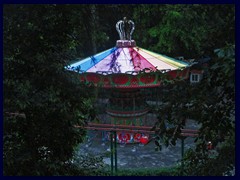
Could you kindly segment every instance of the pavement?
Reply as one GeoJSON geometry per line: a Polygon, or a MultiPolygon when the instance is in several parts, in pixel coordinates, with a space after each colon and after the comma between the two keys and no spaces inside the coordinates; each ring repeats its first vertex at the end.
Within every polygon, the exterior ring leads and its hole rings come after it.
{"type": "MultiPolygon", "coordinates": [[[[161,151],[155,151],[155,143],[151,142],[146,145],[142,146],[141,144],[127,144],[123,147],[121,144],[117,144],[117,162],[118,168],[143,168],[170,167],[177,164],[181,162],[181,142],[182,141],[178,140],[175,146],[171,146],[165,147],[164,145],[161,151]]],[[[101,132],[97,131],[90,131],[92,139],[86,141],[79,146],[78,155],[85,155],[90,154],[96,156],[102,156],[104,163],[110,165],[110,142],[108,141],[103,142],[101,138],[101,132]]],[[[184,147],[185,151],[190,148],[194,148],[194,137],[187,137],[184,142],[184,147]]],[[[198,126],[194,120],[188,120],[187,123],[186,128],[197,129],[199,125],[198,126]]]]}

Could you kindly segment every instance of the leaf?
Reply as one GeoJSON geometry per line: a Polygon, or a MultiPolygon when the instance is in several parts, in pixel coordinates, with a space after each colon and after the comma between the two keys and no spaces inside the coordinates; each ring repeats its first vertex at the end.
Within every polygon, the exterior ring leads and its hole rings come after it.
{"type": "Polygon", "coordinates": [[[159,147],[160,145],[159,141],[155,140],[154,143],[155,141],[155,145],[159,147]]]}

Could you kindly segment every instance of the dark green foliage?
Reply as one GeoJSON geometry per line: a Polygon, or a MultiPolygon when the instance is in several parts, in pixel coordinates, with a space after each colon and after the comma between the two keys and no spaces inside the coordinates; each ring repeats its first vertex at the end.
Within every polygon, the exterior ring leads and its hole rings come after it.
{"type": "Polygon", "coordinates": [[[235,43],[235,9],[234,5],[205,5],[193,4],[169,5],[159,4],[157,5],[136,5],[133,16],[136,23],[136,32],[134,37],[138,45],[152,50],[156,52],[160,52],[172,56],[183,56],[187,58],[197,58],[204,54],[212,55],[212,49],[225,46],[227,42],[235,43]]]}
{"type": "MultiPolygon", "coordinates": [[[[4,59],[3,63],[4,119],[4,134],[3,138],[4,144],[3,154],[4,166],[4,175],[84,175],[88,174],[69,162],[72,157],[75,146],[82,141],[85,134],[84,130],[76,129],[73,125],[84,125],[87,119],[94,116],[93,103],[94,95],[92,86],[81,85],[76,75],[66,71],[64,67],[72,60],[89,56],[114,46],[118,36],[115,26],[116,22],[126,16],[135,22],[136,27],[133,37],[139,46],[172,56],[182,56],[196,58],[204,54],[213,54],[213,49],[228,45],[225,50],[217,49],[216,53],[220,56],[213,59],[209,72],[210,76],[203,80],[202,84],[195,86],[180,81],[168,86],[168,91],[162,91],[166,95],[164,101],[170,102],[159,110],[159,122],[156,126],[161,128],[156,139],[156,145],[160,148],[162,143],[174,144],[179,135],[180,129],[184,124],[184,119],[188,116],[197,119],[202,126],[196,151],[202,153],[206,143],[210,138],[216,145],[225,138],[231,138],[235,127],[234,123],[235,97],[234,85],[235,65],[234,49],[226,43],[235,43],[235,16],[234,5],[147,5],[139,4],[131,5],[127,4],[101,5],[15,5],[4,5],[3,20],[3,45],[4,59]],[[193,104],[193,109],[187,110],[183,105],[190,102],[193,104]],[[171,127],[167,125],[172,123],[177,126],[171,127]],[[13,117],[10,113],[16,113],[13,117]]],[[[224,153],[219,153],[219,160],[224,160],[224,153]]],[[[234,141],[230,141],[229,147],[233,147],[234,141]]],[[[226,169],[225,164],[221,171],[226,169]]],[[[218,152],[224,152],[224,148],[218,152]]]]}
{"type": "Polygon", "coordinates": [[[162,139],[167,139],[167,145],[170,143],[174,145],[175,141],[180,137],[180,129],[184,127],[184,120],[190,117],[198,122],[200,126],[198,136],[195,140],[196,148],[188,153],[185,157],[185,175],[222,175],[230,169],[235,167],[235,45],[228,45],[227,47],[215,50],[217,56],[213,57],[212,61],[208,70],[208,74],[199,84],[191,85],[185,81],[177,81],[173,84],[167,85],[162,88],[166,88],[166,94],[163,95],[163,102],[168,102],[161,107],[159,107],[159,121],[156,125],[157,127],[162,123],[168,123],[174,126],[167,131],[166,129],[160,132],[157,132],[162,139]],[[208,140],[212,142],[214,149],[217,152],[213,158],[207,147],[208,140]],[[186,104],[191,104],[191,108],[187,108],[186,104]],[[167,95],[170,91],[172,96],[167,95]],[[168,133],[171,129],[173,130],[169,133],[168,133]]]}
{"type": "Polygon", "coordinates": [[[83,176],[110,176],[110,169],[109,165],[104,164],[102,156],[95,156],[91,154],[83,155],[79,155],[75,154],[72,161],[73,162],[72,165],[73,165],[78,169],[79,173],[83,176]]]}
{"type": "Polygon", "coordinates": [[[194,176],[218,176],[229,175],[231,176],[235,174],[234,170],[235,166],[235,136],[233,132],[230,137],[226,138],[226,141],[225,141],[217,146],[214,150],[209,150],[208,152],[204,153],[200,151],[195,151],[191,149],[186,152],[184,159],[185,168],[184,169],[184,173],[185,175],[194,176]]]}
{"type": "Polygon", "coordinates": [[[85,131],[75,128],[74,125],[84,125],[89,114],[90,106],[88,98],[91,96],[90,91],[84,91],[91,88],[79,83],[78,77],[74,74],[68,73],[64,68],[68,59],[72,57],[69,53],[71,48],[72,40],[69,35],[72,33],[68,14],[70,9],[66,6],[44,5],[35,6],[33,5],[5,5],[4,10],[4,83],[4,152],[3,156],[4,162],[4,175],[57,175],[61,174],[66,161],[72,156],[74,146],[81,142],[84,135],[85,131]],[[16,117],[11,117],[9,113],[17,113],[16,117]]]}
{"type": "Polygon", "coordinates": [[[197,144],[196,151],[203,154],[207,153],[205,147],[207,141],[212,141],[213,145],[218,151],[219,154],[215,158],[209,159],[209,156],[204,162],[205,166],[201,166],[202,175],[209,175],[209,173],[213,175],[223,175],[224,172],[227,172],[228,168],[235,167],[235,46],[229,46],[217,51],[218,58],[214,59],[212,66],[210,68],[209,78],[206,78],[203,82],[200,87],[202,91],[196,97],[196,102],[195,106],[199,105],[198,106],[198,113],[196,113],[198,121],[201,125],[199,136],[196,140],[197,144]],[[208,173],[203,167],[207,166],[206,164],[212,165],[212,171],[208,173]],[[214,168],[217,166],[219,168],[214,168]]]}

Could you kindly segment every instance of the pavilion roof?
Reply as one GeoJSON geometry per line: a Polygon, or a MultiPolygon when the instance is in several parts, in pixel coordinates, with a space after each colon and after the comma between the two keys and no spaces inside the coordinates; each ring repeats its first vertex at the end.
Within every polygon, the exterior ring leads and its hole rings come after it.
{"type": "Polygon", "coordinates": [[[190,65],[188,62],[178,60],[164,55],[147,50],[136,46],[132,46],[128,47],[129,46],[118,47],[116,46],[92,56],[86,58],[70,64],[67,68],[74,71],[80,70],[79,73],[89,72],[93,73],[104,72],[104,71],[112,74],[118,73],[137,72],[141,71],[145,69],[149,69],[152,71],[169,69],[167,70],[174,70],[187,67],[190,65]]]}

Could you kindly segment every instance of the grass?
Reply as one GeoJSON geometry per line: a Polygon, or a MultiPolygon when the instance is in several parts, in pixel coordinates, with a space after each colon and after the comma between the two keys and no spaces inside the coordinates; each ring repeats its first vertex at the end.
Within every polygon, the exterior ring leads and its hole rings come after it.
{"type": "Polygon", "coordinates": [[[177,172],[179,172],[176,167],[166,167],[164,168],[146,168],[130,169],[119,169],[118,172],[118,176],[176,176],[180,173],[177,172]]]}

